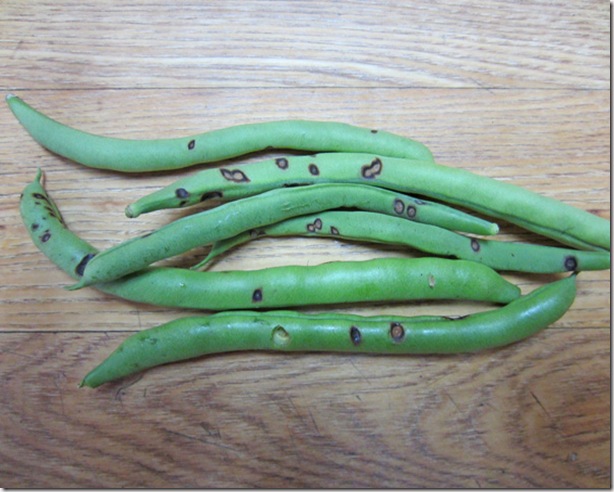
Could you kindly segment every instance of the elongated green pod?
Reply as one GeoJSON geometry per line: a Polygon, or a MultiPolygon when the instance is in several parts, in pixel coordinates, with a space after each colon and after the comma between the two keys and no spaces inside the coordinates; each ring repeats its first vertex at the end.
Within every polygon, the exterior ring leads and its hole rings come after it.
{"type": "Polygon", "coordinates": [[[512,184],[472,173],[466,170],[438,165],[424,166],[411,166],[406,160],[370,154],[327,154],[312,155],[262,161],[237,168],[208,169],[179,180],[130,204],[127,209],[127,216],[136,216],[143,212],[190,205],[213,196],[229,200],[283,186],[327,182],[364,184],[427,197],[512,223],[531,231],[580,249],[610,249],[610,222],[591,213],[512,184]]]}
{"type": "Polygon", "coordinates": [[[239,125],[179,138],[167,139],[132,140],[100,136],[78,130],[63,124],[34,109],[17,96],[10,94],[5,98],[14,115],[36,142],[52,152],[86,166],[128,173],[137,173],[178,169],[202,163],[211,163],[271,148],[299,150],[313,152],[332,151],[355,152],[371,152],[411,159],[421,164],[434,162],[430,149],[420,142],[384,131],[378,131],[337,122],[298,120],[285,120],[239,125]]]}
{"type": "MultiPolygon", "coordinates": [[[[253,271],[213,272],[197,272],[176,268],[150,267],[119,280],[96,285],[99,289],[129,300],[157,305],[211,310],[250,309],[375,301],[396,301],[422,299],[468,299],[501,303],[508,303],[520,296],[520,290],[488,267],[474,262],[449,260],[438,258],[406,259],[399,258],[380,258],[359,262],[334,262],[310,267],[296,266],[277,267],[253,271]]],[[[79,238],[66,227],[57,207],[42,187],[39,173],[34,181],[27,186],[22,195],[20,206],[23,222],[37,247],[72,278],[80,279],[85,266],[97,252],[91,245],[79,238]]]]}
{"type": "Polygon", "coordinates": [[[412,318],[390,316],[388,320],[383,319],[330,317],[325,314],[315,315],[300,315],[284,312],[225,312],[203,317],[186,317],[131,335],[99,365],[86,375],[80,386],[95,387],[163,364],[226,352],[263,350],[268,351],[373,353],[382,354],[448,354],[470,352],[496,348],[520,341],[540,331],[561,318],[573,303],[576,293],[576,274],[545,285],[501,308],[474,314],[458,319],[444,318],[428,321],[414,322],[412,318]]]}
{"type": "Polygon", "coordinates": [[[508,242],[470,237],[432,225],[413,222],[372,212],[352,211],[324,211],[317,214],[292,218],[282,222],[244,232],[234,237],[214,243],[207,257],[192,269],[200,268],[217,256],[235,246],[262,236],[278,237],[283,236],[311,236],[405,246],[443,257],[451,257],[483,263],[498,271],[510,271],[536,273],[552,273],[609,269],[611,260],[610,253],[605,251],[585,251],[516,242],[508,242]]]}
{"type": "MultiPolygon", "coordinates": [[[[79,288],[97,283],[110,281],[138,271],[160,260],[180,254],[194,248],[236,235],[246,230],[280,221],[287,218],[334,208],[358,208],[403,217],[409,220],[415,220],[442,213],[440,209],[391,191],[365,185],[326,183],[295,188],[282,188],[223,204],[217,207],[178,219],[145,236],[131,239],[104,251],[92,258],[85,268],[83,278],[71,288],[79,288]]],[[[439,223],[447,223],[453,229],[461,223],[460,217],[454,214],[450,216],[440,216],[439,223]]],[[[493,232],[493,224],[487,222],[484,227],[493,232]]]]}

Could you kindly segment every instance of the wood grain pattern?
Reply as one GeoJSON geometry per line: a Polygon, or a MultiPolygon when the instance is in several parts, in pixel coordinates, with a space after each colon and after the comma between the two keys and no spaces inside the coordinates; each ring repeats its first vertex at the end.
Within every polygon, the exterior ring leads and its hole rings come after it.
{"type": "MultiPolygon", "coordinates": [[[[449,357],[395,357],[318,354],[236,353],[161,367],[96,390],[77,389],[80,378],[132,332],[182,316],[185,312],[123,301],[88,288],[72,293],[61,289],[71,281],[32,246],[18,214],[18,197],[39,166],[45,171],[47,187],[72,229],[102,249],[148,231],[192,211],[165,211],[127,220],[122,211],[130,201],[196,169],[131,177],[79,167],[38,147],[4,106],[0,110],[0,271],[0,487],[291,487],[611,488],[610,421],[610,271],[584,273],[579,277],[577,300],[565,317],[535,337],[502,350],[449,357]]],[[[242,123],[297,118],[338,121],[395,132],[425,142],[441,163],[511,182],[610,219],[609,8],[599,0],[506,2],[465,0],[457,3],[353,0],[349,2],[247,0],[224,2],[85,2],[7,0],[0,4],[2,92],[13,92],[60,121],[92,132],[128,138],[173,137],[242,123]]],[[[217,260],[211,268],[218,270],[418,254],[397,248],[302,238],[254,240],[217,260]]],[[[462,314],[492,307],[481,303],[426,303],[332,306],[330,310],[360,313],[462,314]]],[[[501,239],[551,243],[503,222],[501,239]]],[[[554,276],[506,275],[526,293],[554,276]]],[[[208,249],[201,248],[166,263],[185,266],[195,263],[208,249]]],[[[279,154],[270,152],[232,161],[239,165],[279,154]]]]}

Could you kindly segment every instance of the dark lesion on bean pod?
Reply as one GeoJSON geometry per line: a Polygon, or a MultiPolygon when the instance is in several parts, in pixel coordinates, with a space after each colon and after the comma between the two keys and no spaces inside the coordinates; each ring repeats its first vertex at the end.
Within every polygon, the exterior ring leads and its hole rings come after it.
{"type": "Polygon", "coordinates": [[[408,206],[407,209],[406,214],[408,218],[413,219],[417,216],[417,207],[412,205],[410,206],[408,206]]]}
{"type": "Polygon", "coordinates": [[[383,169],[383,163],[379,158],[375,158],[371,163],[366,165],[362,166],[361,170],[361,174],[363,178],[368,179],[373,179],[380,175],[383,169]]]}
{"type": "Polygon", "coordinates": [[[252,294],[252,302],[261,302],[263,299],[263,293],[262,288],[258,288],[254,290],[252,294]]]}
{"type": "Polygon", "coordinates": [[[226,180],[238,183],[246,182],[250,182],[250,180],[245,173],[239,170],[220,169],[221,174],[226,180]]]}
{"type": "Polygon", "coordinates": [[[403,214],[404,210],[405,210],[405,206],[404,202],[400,199],[395,199],[393,205],[394,212],[400,215],[403,214]]]}
{"type": "Polygon", "coordinates": [[[288,169],[289,165],[289,162],[287,158],[277,158],[276,160],[275,158],[275,163],[279,169],[285,170],[288,169]]]}
{"type": "Polygon", "coordinates": [[[219,191],[210,191],[212,192],[207,192],[202,195],[200,199],[201,202],[203,202],[210,199],[221,198],[223,197],[223,192],[219,191]]]}
{"type": "Polygon", "coordinates": [[[576,257],[572,255],[570,255],[564,258],[564,266],[567,272],[568,271],[574,271],[576,270],[578,266],[578,262],[576,257]]]}
{"type": "Polygon", "coordinates": [[[306,228],[308,232],[312,232],[311,233],[319,231],[322,229],[322,221],[320,218],[316,218],[313,223],[309,223],[306,228]]]}
{"type": "Polygon", "coordinates": [[[356,326],[352,326],[349,333],[351,341],[353,345],[357,346],[361,343],[362,339],[362,335],[360,331],[356,326]]]}
{"type": "Polygon", "coordinates": [[[390,326],[390,335],[392,339],[395,343],[399,343],[400,342],[404,339],[405,335],[405,330],[402,324],[401,324],[397,322],[393,322],[390,326]]]}
{"type": "Polygon", "coordinates": [[[479,252],[481,248],[481,246],[478,240],[474,238],[472,238],[470,243],[471,249],[475,252],[479,252]]]}
{"type": "Polygon", "coordinates": [[[39,238],[42,243],[45,243],[50,240],[52,236],[50,230],[47,229],[47,230],[43,232],[43,233],[39,238]]]}
{"type": "Polygon", "coordinates": [[[190,194],[185,188],[177,188],[175,191],[175,196],[178,198],[183,200],[189,198],[190,194]]]}
{"type": "Polygon", "coordinates": [[[378,133],[378,130],[377,129],[373,129],[370,131],[373,135],[374,134],[378,133]]]}
{"type": "Polygon", "coordinates": [[[95,255],[95,253],[90,253],[86,255],[85,255],[76,267],[75,272],[78,276],[82,277],[84,273],[86,267],[89,262],[95,255]]]}
{"type": "Polygon", "coordinates": [[[312,175],[316,176],[320,174],[319,169],[317,165],[313,163],[311,163],[308,167],[309,173],[312,175]]]}
{"type": "Polygon", "coordinates": [[[187,146],[189,150],[193,150],[195,147],[196,143],[194,139],[193,139],[189,141],[187,146]]]}
{"type": "Polygon", "coordinates": [[[334,226],[332,226],[331,225],[330,230],[331,235],[340,235],[339,229],[334,226]]]}

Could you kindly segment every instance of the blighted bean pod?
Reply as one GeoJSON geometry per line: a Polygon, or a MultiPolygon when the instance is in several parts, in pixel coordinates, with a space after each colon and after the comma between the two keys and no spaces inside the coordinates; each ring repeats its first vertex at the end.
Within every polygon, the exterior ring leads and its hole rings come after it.
{"type": "MultiPolygon", "coordinates": [[[[280,221],[290,217],[336,208],[359,208],[416,220],[437,214],[440,224],[444,223],[457,230],[462,221],[457,214],[447,215],[440,209],[388,190],[362,185],[325,183],[295,188],[282,188],[223,204],[212,209],[178,219],[145,236],[131,239],[98,254],[86,265],[82,279],[72,288],[79,288],[101,282],[106,282],[140,270],[160,260],[180,254],[194,248],[236,235],[246,230],[280,221]],[[412,213],[408,216],[408,201],[411,202],[412,213]]],[[[477,219],[484,229],[494,233],[497,226],[477,219]]],[[[470,219],[472,225],[477,224],[470,219]]]]}
{"type": "Polygon", "coordinates": [[[412,318],[390,316],[388,320],[337,316],[332,318],[326,315],[300,315],[284,312],[225,312],[203,317],[187,317],[136,333],[128,338],[98,366],[85,376],[81,385],[94,388],[106,383],[160,365],[207,355],[227,352],[263,350],[272,351],[371,353],[384,354],[448,354],[478,351],[500,347],[525,339],[550,325],[562,317],[573,303],[576,293],[576,274],[540,287],[501,308],[458,318],[442,318],[434,320],[414,322],[412,318]]]}
{"type": "Polygon", "coordinates": [[[581,249],[610,249],[610,221],[593,214],[510,183],[478,175],[465,170],[438,165],[424,166],[411,166],[406,160],[368,154],[325,154],[283,158],[242,165],[240,169],[233,167],[205,170],[177,181],[131,204],[127,209],[128,216],[135,216],[143,212],[190,205],[213,196],[228,200],[283,186],[327,182],[364,184],[427,197],[510,222],[531,231],[581,249]],[[230,179],[240,175],[241,179],[230,179]]]}
{"type": "Polygon", "coordinates": [[[294,120],[276,121],[239,125],[179,138],[167,139],[133,140],[100,136],[74,129],[48,117],[27,104],[19,97],[10,94],[5,98],[14,115],[33,138],[41,145],[52,152],[89,167],[132,173],[178,169],[201,163],[211,163],[271,148],[300,150],[312,152],[333,151],[356,152],[370,152],[412,159],[418,164],[432,163],[433,157],[428,148],[420,142],[384,131],[373,130],[336,122],[294,120]]]}
{"type": "MultiPolygon", "coordinates": [[[[360,262],[336,262],[308,267],[299,266],[277,267],[256,271],[212,272],[198,272],[177,268],[151,267],[117,281],[96,285],[99,289],[133,301],[166,306],[213,310],[238,309],[260,309],[274,307],[373,301],[387,301],[419,299],[469,299],[501,303],[507,303],[519,297],[520,290],[488,267],[469,261],[460,261],[437,258],[406,259],[400,258],[379,258],[360,262]]],[[[66,227],[56,206],[41,186],[40,175],[23,191],[20,207],[22,217],[33,241],[49,258],[72,277],[78,279],[83,274],[84,266],[98,253],[91,245],[76,236],[66,227]]]]}
{"type": "Polygon", "coordinates": [[[234,246],[262,236],[278,237],[283,236],[317,236],[377,243],[409,246],[418,250],[444,257],[451,257],[480,262],[496,270],[537,273],[551,273],[588,270],[601,270],[610,268],[610,253],[605,251],[584,251],[524,243],[499,241],[465,236],[433,225],[418,223],[371,212],[353,211],[325,211],[320,213],[288,219],[282,222],[244,232],[237,236],[214,243],[210,252],[204,260],[193,268],[197,269],[234,246]]]}

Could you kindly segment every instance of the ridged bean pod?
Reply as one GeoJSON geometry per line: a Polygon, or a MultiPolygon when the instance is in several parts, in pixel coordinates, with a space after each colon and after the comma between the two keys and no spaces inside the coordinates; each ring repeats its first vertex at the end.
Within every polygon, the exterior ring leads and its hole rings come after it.
{"type": "Polygon", "coordinates": [[[273,351],[372,353],[383,354],[444,354],[472,352],[504,346],[519,341],[536,333],[561,318],[573,303],[576,293],[576,274],[545,285],[503,307],[458,318],[443,318],[416,322],[410,317],[369,318],[317,315],[300,315],[283,311],[261,312],[240,311],[219,313],[204,317],[187,317],[136,333],[128,338],[98,366],[85,376],[80,385],[94,388],[111,381],[160,365],[217,353],[260,350],[273,351]]]}
{"type": "MultiPolygon", "coordinates": [[[[246,230],[280,221],[290,217],[336,208],[358,208],[418,220],[437,214],[440,219],[437,223],[446,224],[451,228],[462,228],[462,219],[455,211],[450,215],[443,215],[440,208],[384,189],[363,185],[325,183],[308,186],[276,189],[253,196],[223,204],[217,207],[178,219],[145,236],[131,239],[108,249],[95,256],[85,267],[83,278],[71,288],[79,288],[97,283],[110,281],[140,270],[160,260],[180,254],[194,248],[236,235],[246,230]]],[[[469,216],[470,225],[475,229],[477,224],[488,232],[496,232],[496,225],[469,216]]]]}
{"type": "Polygon", "coordinates": [[[407,160],[370,154],[326,153],[313,156],[303,156],[273,159],[240,166],[204,170],[175,182],[130,204],[127,208],[127,216],[136,216],[143,212],[191,205],[213,196],[228,200],[283,186],[327,182],[364,184],[427,197],[446,203],[454,204],[487,216],[505,220],[531,231],[581,249],[610,249],[610,222],[593,214],[513,184],[475,174],[465,170],[435,164],[428,166],[410,166],[407,160]]]}
{"type": "Polygon", "coordinates": [[[15,95],[8,94],[6,100],[14,115],[33,138],[41,145],[52,152],[89,167],[132,173],[178,169],[201,163],[211,163],[271,148],[300,150],[312,152],[331,151],[356,152],[370,152],[416,160],[416,164],[433,163],[433,157],[429,149],[420,142],[387,132],[369,129],[336,122],[293,120],[276,121],[239,125],[179,138],[167,139],[133,140],[99,136],[69,127],[37,111],[15,95]]]}
{"type": "MultiPolygon", "coordinates": [[[[358,262],[335,262],[309,267],[297,266],[277,267],[256,271],[212,272],[198,272],[177,268],[151,267],[117,281],[96,285],[100,290],[134,301],[166,306],[213,310],[236,309],[251,309],[371,301],[393,301],[417,299],[468,299],[502,303],[507,303],[519,297],[520,290],[488,267],[469,261],[460,261],[435,258],[408,259],[398,258],[379,258],[373,260],[358,262]]],[[[34,181],[25,188],[20,203],[22,219],[37,247],[72,278],[80,278],[87,263],[97,252],[92,246],[78,237],[67,228],[57,207],[42,187],[39,173],[34,181]]]]}
{"type": "Polygon", "coordinates": [[[418,223],[371,212],[353,211],[325,211],[320,213],[288,219],[282,222],[244,232],[234,237],[214,243],[207,257],[192,269],[200,268],[217,256],[238,245],[262,236],[278,237],[283,236],[312,236],[406,246],[435,255],[475,261],[487,265],[496,270],[537,273],[551,273],[588,270],[601,270],[610,268],[610,253],[605,251],[585,251],[516,242],[510,242],[470,237],[432,225],[418,223]]]}

